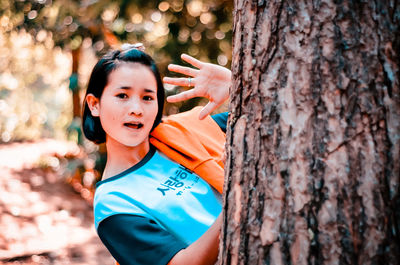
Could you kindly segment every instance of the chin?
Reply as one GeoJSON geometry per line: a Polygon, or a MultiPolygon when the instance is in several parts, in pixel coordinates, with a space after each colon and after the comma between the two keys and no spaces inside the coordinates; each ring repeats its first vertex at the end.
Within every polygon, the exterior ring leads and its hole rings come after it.
{"type": "Polygon", "coordinates": [[[109,139],[110,143],[114,142],[114,144],[115,144],[131,148],[142,146],[146,144],[146,142],[149,143],[149,134],[137,134],[123,133],[125,134],[114,135],[109,137],[109,139]]]}
{"type": "Polygon", "coordinates": [[[124,145],[130,147],[137,147],[145,144],[149,142],[149,138],[148,137],[146,138],[140,139],[140,140],[136,138],[134,139],[125,139],[127,140],[123,142],[124,145]]]}
{"type": "Polygon", "coordinates": [[[143,140],[142,142],[132,141],[124,141],[120,143],[123,145],[129,147],[137,147],[144,144],[143,140]]]}

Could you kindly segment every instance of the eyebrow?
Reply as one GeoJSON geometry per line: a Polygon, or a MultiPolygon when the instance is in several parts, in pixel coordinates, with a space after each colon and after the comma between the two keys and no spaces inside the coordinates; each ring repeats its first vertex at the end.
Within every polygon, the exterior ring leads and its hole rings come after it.
{"type": "MultiPolygon", "coordinates": [[[[157,92],[151,89],[146,88],[145,87],[144,92],[149,93],[155,93],[157,92]]],[[[123,87],[119,87],[119,89],[127,90],[131,89],[131,87],[125,86],[121,86],[123,87]]]]}

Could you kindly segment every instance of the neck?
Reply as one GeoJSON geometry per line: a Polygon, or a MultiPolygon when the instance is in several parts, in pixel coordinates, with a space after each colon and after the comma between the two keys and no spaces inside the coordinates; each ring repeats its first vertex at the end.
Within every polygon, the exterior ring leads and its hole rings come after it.
{"type": "Polygon", "coordinates": [[[106,142],[107,156],[107,160],[102,179],[103,180],[116,175],[128,169],[136,164],[141,161],[150,150],[150,145],[148,140],[144,142],[137,146],[132,147],[121,144],[114,141],[110,139],[107,139],[106,142]]]}

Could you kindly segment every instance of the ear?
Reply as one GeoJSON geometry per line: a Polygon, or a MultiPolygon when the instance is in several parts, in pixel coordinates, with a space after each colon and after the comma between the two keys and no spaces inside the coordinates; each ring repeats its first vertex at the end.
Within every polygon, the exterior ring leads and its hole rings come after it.
{"type": "Polygon", "coordinates": [[[86,102],[91,112],[92,116],[97,117],[99,117],[99,98],[95,97],[93,94],[90,94],[86,95],[86,102]]]}

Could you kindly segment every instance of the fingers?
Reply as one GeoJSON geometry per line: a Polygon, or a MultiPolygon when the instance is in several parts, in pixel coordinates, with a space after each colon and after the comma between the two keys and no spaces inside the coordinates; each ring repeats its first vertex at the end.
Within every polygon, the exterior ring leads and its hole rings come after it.
{"type": "Polygon", "coordinates": [[[180,78],[164,77],[163,80],[164,83],[180,86],[189,86],[189,85],[192,87],[195,85],[194,80],[192,77],[191,80],[190,84],[189,83],[189,79],[187,78],[180,78]]]}
{"type": "Polygon", "coordinates": [[[180,93],[176,95],[174,95],[167,97],[167,101],[171,103],[179,102],[182,101],[193,98],[198,96],[196,91],[194,90],[189,90],[180,93]]]}
{"type": "Polygon", "coordinates": [[[200,110],[199,119],[201,120],[203,119],[218,107],[218,104],[214,102],[211,101],[207,103],[206,106],[205,105],[201,111],[200,110]]]}
{"type": "Polygon", "coordinates": [[[178,65],[173,64],[169,64],[171,65],[168,65],[168,70],[178,73],[179,73],[190,76],[194,77],[197,74],[198,70],[191,68],[178,65]]]}
{"type": "MultiPolygon", "coordinates": [[[[169,70],[175,72],[186,75],[190,77],[196,77],[199,71],[199,70],[188,67],[183,66],[174,64],[170,64],[168,67],[169,70]]],[[[185,86],[194,86],[195,84],[193,83],[194,79],[192,78],[190,83],[188,78],[180,78],[164,77],[163,80],[166,83],[174,85],[185,86]]],[[[186,54],[182,54],[181,57],[183,60],[196,67],[200,69],[203,65],[204,63],[186,54]]]]}
{"type": "Polygon", "coordinates": [[[198,68],[201,69],[203,65],[203,62],[200,61],[186,54],[182,54],[181,57],[181,59],[198,68]]]}

